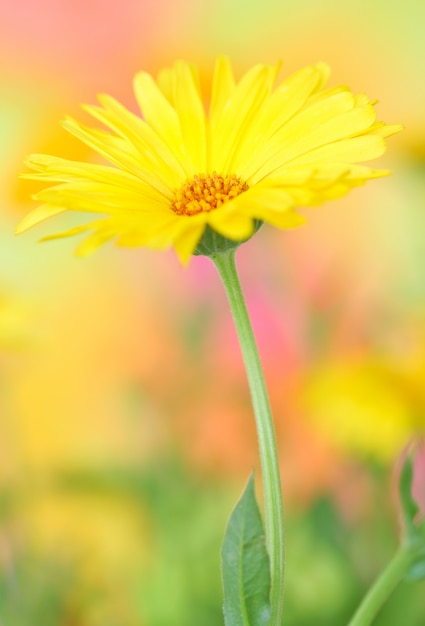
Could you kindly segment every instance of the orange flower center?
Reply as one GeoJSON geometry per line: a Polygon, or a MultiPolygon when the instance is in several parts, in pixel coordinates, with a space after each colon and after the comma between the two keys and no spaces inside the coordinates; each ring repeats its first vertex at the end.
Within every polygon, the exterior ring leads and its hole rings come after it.
{"type": "Polygon", "coordinates": [[[223,177],[215,172],[211,175],[200,174],[195,176],[192,181],[188,181],[176,192],[172,205],[173,211],[178,215],[184,215],[188,216],[195,215],[202,212],[208,212],[216,209],[228,201],[238,196],[249,188],[246,182],[235,175],[223,177]]]}

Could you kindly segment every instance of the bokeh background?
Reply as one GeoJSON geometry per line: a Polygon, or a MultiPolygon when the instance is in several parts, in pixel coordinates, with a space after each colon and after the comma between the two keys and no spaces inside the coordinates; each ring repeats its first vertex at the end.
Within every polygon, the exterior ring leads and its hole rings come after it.
{"type": "MultiPolygon", "coordinates": [[[[154,73],[179,57],[198,63],[204,85],[208,84],[216,54],[229,54],[239,75],[253,63],[284,60],[283,74],[323,59],[333,67],[332,84],[344,83],[379,100],[379,119],[405,125],[404,132],[389,140],[389,149],[378,166],[392,169],[395,174],[352,192],[348,198],[308,211],[308,225],[289,234],[265,227],[238,252],[240,271],[261,352],[277,424],[287,515],[287,626],[344,626],[371,581],[394,552],[399,530],[394,478],[402,449],[425,430],[425,55],[425,4],[419,0],[291,0],[0,0],[0,626],[222,626],[219,551],[227,517],[251,470],[259,467],[249,397],[239,350],[221,286],[209,261],[197,257],[183,270],[173,254],[105,247],[86,261],[73,257],[74,240],[37,245],[37,238],[49,232],[50,223],[16,239],[12,231],[31,206],[36,184],[18,179],[26,153],[45,152],[75,159],[87,158],[87,150],[64,132],[58,122],[67,114],[78,115],[80,101],[93,103],[97,92],[108,92],[135,109],[131,78],[140,68],[154,73]]],[[[402,584],[375,623],[384,626],[423,626],[425,622],[425,585],[402,584]]],[[[425,501],[424,482],[417,480],[417,496],[425,501]]]]}

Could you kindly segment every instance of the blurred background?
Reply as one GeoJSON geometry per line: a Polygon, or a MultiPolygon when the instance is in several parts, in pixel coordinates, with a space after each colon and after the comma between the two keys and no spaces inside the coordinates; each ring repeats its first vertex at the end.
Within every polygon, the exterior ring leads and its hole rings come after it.
{"type": "MultiPolygon", "coordinates": [[[[131,78],[141,68],[153,73],[181,57],[199,64],[203,83],[208,86],[216,54],[229,54],[239,75],[255,62],[284,61],[283,75],[322,59],[332,66],[331,85],[344,83],[378,101],[379,118],[389,123],[404,123],[405,131],[389,140],[389,149],[375,166],[392,169],[394,174],[351,193],[347,198],[307,211],[308,225],[289,233],[265,227],[238,254],[240,271],[259,344],[276,419],[287,515],[287,561],[286,626],[344,626],[366,589],[396,548],[398,529],[394,476],[402,450],[425,429],[425,83],[423,79],[425,4],[417,0],[374,1],[300,0],[124,0],[0,0],[0,626],[222,626],[219,550],[228,515],[251,470],[259,468],[250,402],[239,350],[221,286],[209,261],[197,257],[183,270],[173,253],[121,250],[108,245],[86,261],[73,257],[74,239],[37,245],[38,238],[56,229],[48,223],[17,239],[12,231],[31,207],[35,184],[18,179],[26,153],[45,152],[77,160],[87,158],[87,150],[59,127],[65,114],[79,115],[79,102],[94,103],[96,92],[110,93],[135,110],[131,78]]],[[[381,626],[423,626],[425,620],[424,584],[400,586],[375,623],[381,626]]],[[[417,496],[425,502],[424,481],[418,480],[417,496]]]]}

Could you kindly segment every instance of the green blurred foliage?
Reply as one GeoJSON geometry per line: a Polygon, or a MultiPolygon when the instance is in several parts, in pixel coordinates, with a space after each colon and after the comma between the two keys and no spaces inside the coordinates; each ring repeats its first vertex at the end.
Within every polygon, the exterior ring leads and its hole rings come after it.
{"type": "MultiPolygon", "coordinates": [[[[219,553],[226,520],[239,486],[230,487],[215,479],[197,478],[174,456],[170,456],[145,469],[119,467],[64,472],[50,488],[68,494],[82,493],[90,497],[102,495],[109,499],[129,500],[143,511],[150,521],[150,533],[145,539],[150,555],[147,565],[134,567],[120,573],[122,588],[111,594],[107,582],[108,572],[101,572],[88,584],[80,572],[78,558],[74,562],[59,551],[55,555],[32,551],[25,543],[6,532],[18,510],[11,505],[2,507],[3,542],[8,539],[8,559],[4,558],[0,581],[0,624],[7,626],[98,626],[168,626],[172,624],[219,626],[223,625],[219,553]],[[117,591],[121,604],[111,601],[117,591]]],[[[387,473],[370,467],[367,474],[373,493],[375,505],[362,512],[361,519],[349,520],[344,508],[328,495],[319,496],[306,508],[297,511],[289,507],[286,523],[287,549],[286,626],[344,626],[371,582],[391,556],[397,544],[397,526],[388,487],[387,473]]],[[[375,626],[422,626],[425,609],[423,585],[402,584],[383,610],[375,626]]]]}

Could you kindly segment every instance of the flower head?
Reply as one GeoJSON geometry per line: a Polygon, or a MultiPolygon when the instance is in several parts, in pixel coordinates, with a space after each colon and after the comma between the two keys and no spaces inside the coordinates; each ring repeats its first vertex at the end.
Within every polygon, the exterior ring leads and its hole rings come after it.
{"type": "Polygon", "coordinates": [[[379,157],[385,150],[384,139],[401,128],[376,122],[374,106],[365,95],[354,96],[346,86],[323,90],[330,71],[323,62],[303,69],[275,87],[279,66],[255,65],[236,83],[228,59],[218,58],[215,69],[209,111],[205,110],[195,67],[182,61],[176,62],[173,68],[162,71],[156,81],[143,71],[134,78],[134,89],[143,116],[134,115],[109,95],[99,95],[100,106],[83,106],[85,110],[106,127],[108,131],[89,128],[69,118],[62,124],[71,133],[91,147],[112,165],[77,162],[40,154],[30,156],[26,162],[35,172],[23,176],[55,183],[35,196],[41,204],[22,221],[17,230],[21,232],[45,219],[69,210],[96,215],[94,220],[44,239],[68,236],[85,232],[89,233],[76,252],[84,256],[111,238],[123,246],[146,246],[156,249],[174,248],[184,264],[196,250],[207,230],[237,243],[249,238],[262,221],[286,229],[299,225],[304,220],[295,209],[338,197],[368,180],[388,174],[386,170],[375,170],[358,163],[379,157]]]}

